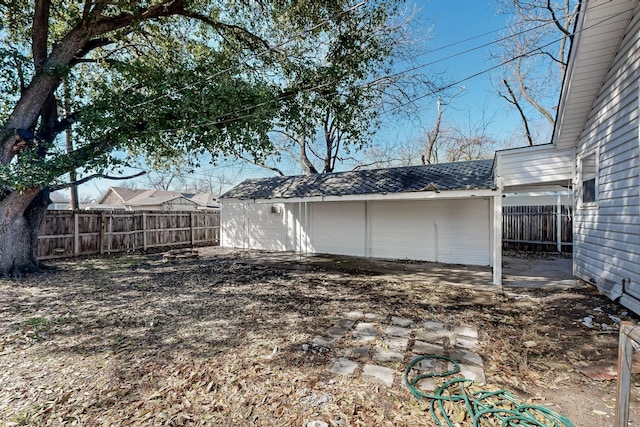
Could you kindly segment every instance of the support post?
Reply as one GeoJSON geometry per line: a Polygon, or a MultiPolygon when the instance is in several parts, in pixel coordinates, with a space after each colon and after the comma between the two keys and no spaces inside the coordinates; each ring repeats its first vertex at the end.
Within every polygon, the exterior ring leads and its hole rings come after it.
{"type": "Polygon", "coordinates": [[[556,213],[556,232],[557,252],[560,253],[562,252],[562,211],[561,198],[560,194],[557,194],[556,213]]]}
{"type": "Polygon", "coordinates": [[[496,194],[493,198],[493,249],[493,284],[501,286],[502,284],[502,221],[503,217],[502,210],[502,190],[503,186],[502,181],[502,177],[497,177],[496,180],[497,187],[496,194]]]}
{"type": "Polygon", "coordinates": [[[629,409],[633,354],[633,341],[640,343],[640,327],[627,321],[622,321],[620,327],[618,352],[617,373],[616,408],[614,427],[627,427],[629,422],[629,409]]]}

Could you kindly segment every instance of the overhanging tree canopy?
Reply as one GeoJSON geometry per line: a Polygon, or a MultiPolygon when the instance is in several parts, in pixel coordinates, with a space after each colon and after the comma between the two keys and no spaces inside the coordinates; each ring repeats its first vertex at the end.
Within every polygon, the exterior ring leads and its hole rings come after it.
{"type": "MultiPolygon", "coordinates": [[[[298,65],[313,62],[324,47],[349,43],[333,39],[332,29],[352,14],[372,12],[365,3],[346,0],[257,0],[213,1],[197,0],[99,1],[87,2],[39,0],[0,0],[0,208],[0,274],[16,275],[39,266],[35,254],[37,235],[47,205],[49,190],[65,186],[61,178],[78,168],[84,180],[103,175],[141,154],[153,163],[187,154],[194,156],[205,151],[225,155],[246,152],[257,158],[272,150],[268,135],[276,118],[291,113],[291,108],[282,108],[285,101],[332,81],[324,81],[310,87],[287,87],[285,77],[298,65]],[[60,149],[57,136],[71,128],[75,146],[70,150],[60,149]]],[[[375,8],[385,8],[387,2],[373,2],[375,8]]]]}

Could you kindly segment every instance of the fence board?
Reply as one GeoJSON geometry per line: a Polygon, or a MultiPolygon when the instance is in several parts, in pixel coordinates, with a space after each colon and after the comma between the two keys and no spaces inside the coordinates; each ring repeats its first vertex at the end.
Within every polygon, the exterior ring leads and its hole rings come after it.
{"type": "Polygon", "coordinates": [[[560,213],[557,205],[546,205],[542,206],[503,206],[503,250],[520,250],[538,252],[556,252],[560,246],[561,252],[571,252],[573,239],[572,232],[572,221],[571,206],[567,205],[560,206],[560,213]]]}
{"type": "Polygon", "coordinates": [[[189,245],[193,246],[220,245],[220,214],[219,210],[201,212],[174,212],[170,213],[146,212],[48,211],[40,230],[37,252],[39,259],[48,259],[117,252],[143,250],[148,248],[169,247],[189,245]]]}

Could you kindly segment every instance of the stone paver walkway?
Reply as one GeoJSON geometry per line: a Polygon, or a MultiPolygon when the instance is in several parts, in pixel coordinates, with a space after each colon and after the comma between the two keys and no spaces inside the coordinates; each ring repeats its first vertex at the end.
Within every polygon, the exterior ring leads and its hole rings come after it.
{"type": "MultiPolygon", "coordinates": [[[[460,364],[461,376],[484,383],[485,378],[482,358],[475,351],[478,345],[478,334],[475,328],[462,325],[453,326],[431,321],[417,321],[412,319],[355,311],[344,313],[342,319],[334,325],[329,325],[322,335],[316,336],[308,347],[317,351],[327,351],[331,349],[336,356],[329,369],[337,375],[352,375],[390,387],[395,384],[402,385],[402,375],[407,364],[417,357],[424,355],[448,356],[460,364]]],[[[416,369],[427,371],[439,371],[448,370],[447,361],[425,360],[415,366],[416,369]]],[[[422,380],[419,387],[427,391],[434,390],[442,380],[437,378],[433,381],[422,380]]]]}

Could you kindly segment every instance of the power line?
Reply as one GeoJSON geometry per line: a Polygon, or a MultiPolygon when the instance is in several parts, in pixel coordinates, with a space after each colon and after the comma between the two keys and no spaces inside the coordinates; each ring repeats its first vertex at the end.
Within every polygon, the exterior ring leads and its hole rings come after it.
{"type": "MultiPolygon", "coordinates": [[[[451,59],[455,57],[481,49],[541,28],[553,23],[551,22],[546,22],[535,26],[500,38],[436,60],[415,66],[401,72],[386,77],[394,77],[451,59]]],[[[163,94],[131,106],[131,108],[135,108],[149,104],[195,87],[222,75],[234,70],[234,67],[229,67],[206,76],[198,81],[173,90],[171,94],[163,94]]],[[[301,39],[304,35],[314,31],[330,22],[327,18],[309,29],[303,31],[288,39],[280,43],[265,49],[244,60],[246,61],[255,60],[297,39],[301,39]]],[[[443,50],[507,29],[507,26],[493,30],[457,41],[432,49],[415,56],[417,58],[443,50]]],[[[342,12],[336,16],[342,16],[350,14],[365,4],[368,0],[365,0],[342,12]]],[[[316,90],[322,88],[322,85],[315,87],[309,89],[316,90]]],[[[565,18],[571,14],[567,14],[559,18],[565,18]]],[[[601,6],[596,4],[592,9],[601,6]]]]}
{"type": "MultiPolygon", "coordinates": [[[[449,84],[437,88],[424,94],[413,98],[409,101],[398,105],[382,113],[386,114],[395,111],[417,101],[444,91],[472,79],[504,66],[516,60],[530,55],[562,40],[561,37],[516,56],[503,61],[500,63],[482,70],[449,84]]],[[[466,54],[474,50],[485,47],[485,44],[479,47],[472,49],[437,60],[382,77],[373,82],[366,82],[357,87],[365,87],[386,78],[395,77],[414,71],[418,68],[435,64],[442,61],[466,54]]],[[[252,113],[221,120],[208,121],[190,125],[190,127],[205,127],[222,125],[256,116],[252,113]]],[[[231,116],[255,109],[269,104],[273,101],[267,101],[236,110],[226,115],[231,116]]],[[[582,31],[601,24],[609,20],[628,12],[628,9],[617,14],[605,18],[601,21],[581,30],[582,31]]],[[[182,128],[166,129],[142,132],[140,133],[166,133],[182,131],[183,127],[182,128]]],[[[305,89],[298,93],[310,92],[327,86],[333,83],[326,83],[305,89]]],[[[281,96],[275,99],[278,101],[283,101],[298,95],[294,93],[281,96]]],[[[337,94],[337,91],[332,91],[332,94],[337,94]]],[[[592,9],[599,6],[592,6],[592,9]]]]}

